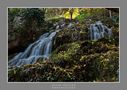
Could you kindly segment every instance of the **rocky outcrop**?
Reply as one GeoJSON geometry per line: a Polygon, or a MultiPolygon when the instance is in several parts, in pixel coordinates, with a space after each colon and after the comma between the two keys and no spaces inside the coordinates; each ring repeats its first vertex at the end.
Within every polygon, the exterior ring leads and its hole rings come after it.
{"type": "Polygon", "coordinates": [[[19,39],[18,40],[10,41],[8,44],[8,54],[12,54],[18,51],[20,51],[21,47],[22,46],[18,43],[20,42],[19,39]]]}
{"type": "Polygon", "coordinates": [[[54,42],[53,48],[55,49],[60,46],[64,44],[73,42],[78,41],[89,40],[90,39],[89,32],[88,28],[83,25],[82,24],[82,29],[81,26],[79,30],[78,24],[77,26],[76,24],[74,28],[66,28],[57,33],[55,37],[54,42]]]}

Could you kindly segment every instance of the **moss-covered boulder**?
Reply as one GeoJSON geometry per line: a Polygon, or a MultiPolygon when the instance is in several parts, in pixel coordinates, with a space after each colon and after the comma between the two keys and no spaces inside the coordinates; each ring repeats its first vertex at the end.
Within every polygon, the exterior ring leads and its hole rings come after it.
{"type": "Polygon", "coordinates": [[[80,26],[79,25],[81,24],[78,25],[74,27],[76,28],[72,29],[70,29],[66,28],[57,33],[54,40],[54,48],[53,46],[54,49],[64,44],[69,43],[75,42],[78,41],[88,40],[89,38],[89,32],[88,28],[87,28],[84,26],[83,25],[82,28],[78,29],[79,28],[77,27],[82,27],[80,26]]]}

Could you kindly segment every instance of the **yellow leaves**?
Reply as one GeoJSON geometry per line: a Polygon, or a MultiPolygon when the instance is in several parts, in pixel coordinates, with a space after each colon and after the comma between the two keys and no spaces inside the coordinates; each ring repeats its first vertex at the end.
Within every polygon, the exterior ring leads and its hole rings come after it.
{"type": "Polygon", "coordinates": [[[71,16],[70,17],[70,12],[69,11],[65,13],[64,16],[66,18],[70,18],[71,16]]]}
{"type": "Polygon", "coordinates": [[[72,19],[75,19],[79,14],[79,9],[77,8],[72,8],[74,9],[69,9],[63,16],[68,19],[71,19],[71,14],[70,14],[72,11],[72,19]]]}

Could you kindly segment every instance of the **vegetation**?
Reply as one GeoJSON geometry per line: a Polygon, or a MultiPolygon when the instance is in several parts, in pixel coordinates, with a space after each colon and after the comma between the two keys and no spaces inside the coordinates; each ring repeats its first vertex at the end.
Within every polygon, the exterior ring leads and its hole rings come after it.
{"type": "Polygon", "coordinates": [[[55,23],[63,23],[67,24],[72,23],[73,25],[71,28],[67,27],[61,28],[62,30],[58,32],[55,36],[53,40],[53,49],[51,55],[48,60],[40,59],[34,64],[30,64],[24,65],[20,67],[14,67],[8,68],[8,81],[11,82],[115,82],[119,81],[119,13],[114,9],[110,9],[112,13],[112,19],[109,15],[109,9],[101,8],[19,8],[9,8],[8,11],[8,19],[9,29],[8,27],[9,34],[8,32],[9,38],[9,45],[8,49],[10,53],[9,54],[9,59],[21,51],[24,51],[27,46],[34,41],[38,39],[40,35],[44,34],[46,32],[52,32],[50,31],[57,29],[54,26],[55,23]],[[101,21],[107,26],[112,29],[112,33],[113,33],[111,37],[105,37],[100,39],[96,41],[92,40],[90,40],[90,32],[89,28],[91,23],[92,24],[99,20],[100,21],[101,21]],[[21,17],[18,21],[17,17],[21,17]],[[14,45],[11,43],[14,42],[14,45]],[[15,43],[18,42],[18,44],[15,43]]]}

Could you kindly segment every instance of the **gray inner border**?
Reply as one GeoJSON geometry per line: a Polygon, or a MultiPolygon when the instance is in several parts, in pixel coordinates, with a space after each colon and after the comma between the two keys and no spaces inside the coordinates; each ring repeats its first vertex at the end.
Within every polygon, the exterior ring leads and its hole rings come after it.
{"type": "Polygon", "coordinates": [[[124,39],[127,39],[125,38],[126,34],[125,31],[127,31],[125,27],[127,23],[127,20],[125,19],[127,15],[126,9],[125,11],[124,11],[126,4],[125,0],[86,0],[47,0],[44,1],[40,0],[18,0],[0,0],[0,43],[1,41],[0,46],[0,90],[24,90],[28,89],[29,90],[49,90],[54,89],[54,90],[58,89],[58,90],[62,89],[66,90],[70,89],[77,90],[126,90],[126,83],[127,81],[125,75],[126,77],[127,73],[124,68],[126,68],[126,63],[127,61],[123,59],[127,58],[125,54],[126,54],[126,46],[125,48],[126,43],[124,39]],[[8,57],[7,50],[8,52],[7,46],[8,42],[7,33],[7,7],[120,7],[120,66],[120,83],[72,83],[74,82],[70,83],[69,84],[65,82],[66,83],[7,83],[7,55],[8,57]],[[69,87],[70,88],[66,88],[68,84],[69,87]]]}

